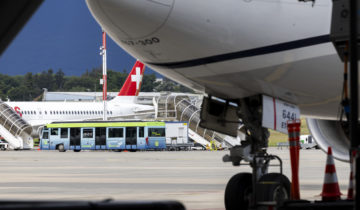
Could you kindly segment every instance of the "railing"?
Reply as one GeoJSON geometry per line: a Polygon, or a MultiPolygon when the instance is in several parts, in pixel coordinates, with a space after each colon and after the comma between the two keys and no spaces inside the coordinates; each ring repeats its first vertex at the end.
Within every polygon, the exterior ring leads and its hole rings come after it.
{"type": "Polygon", "coordinates": [[[29,135],[31,135],[32,129],[32,127],[17,114],[11,107],[4,103],[5,102],[0,101],[0,124],[12,134],[12,135],[16,136],[20,136],[24,132],[29,135]]]}
{"type": "Polygon", "coordinates": [[[168,95],[162,95],[157,98],[157,104],[158,108],[157,111],[156,118],[162,120],[170,120],[189,121],[189,128],[200,136],[205,139],[210,143],[210,141],[214,140],[219,143],[223,142],[228,146],[233,146],[228,143],[224,140],[222,136],[211,130],[204,128],[200,126],[200,108],[191,103],[189,97],[184,95],[172,95],[166,94],[168,95]]]}

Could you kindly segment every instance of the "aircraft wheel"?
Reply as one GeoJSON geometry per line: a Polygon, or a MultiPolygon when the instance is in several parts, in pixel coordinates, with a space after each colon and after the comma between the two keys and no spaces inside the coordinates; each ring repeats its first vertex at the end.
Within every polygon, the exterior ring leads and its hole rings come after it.
{"type": "Polygon", "coordinates": [[[229,210],[248,209],[250,202],[252,191],[252,174],[250,173],[240,173],[235,175],[229,180],[229,181],[226,187],[225,192],[225,206],[227,210],[229,210]]]}
{"type": "Polygon", "coordinates": [[[60,144],[58,147],[58,151],[61,152],[65,152],[64,145],[60,144]]]}
{"type": "Polygon", "coordinates": [[[290,198],[290,182],[288,178],[282,174],[276,173],[271,173],[263,175],[260,179],[259,182],[257,189],[257,197],[258,201],[276,201],[277,205],[282,203],[286,200],[290,198]]]}

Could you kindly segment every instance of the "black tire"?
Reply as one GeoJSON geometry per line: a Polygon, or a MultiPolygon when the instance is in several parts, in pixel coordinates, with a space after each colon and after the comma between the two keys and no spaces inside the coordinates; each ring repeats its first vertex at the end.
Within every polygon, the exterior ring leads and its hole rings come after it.
{"type": "Polygon", "coordinates": [[[82,150],[78,149],[75,149],[74,152],[80,152],[82,150]]]}
{"type": "Polygon", "coordinates": [[[278,173],[270,173],[262,176],[259,181],[257,187],[257,199],[259,202],[264,201],[275,201],[278,205],[283,203],[286,200],[290,199],[290,182],[288,178],[282,174],[278,173]]]}
{"type": "Polygon", "coordinates": [[[61,152],[65,152],[64,146],[65,145],[61,144],[59,145],[58,146],[58,151],[61,152]]]}
{"type": "Polygon", "coordinates": [[[245,210],[249,208],[250,201],[252,192],[252,174],[250,173],[240,173],[235,175],[229,180],[229,181],[226,187],[225,192],[225,206],[227,210],[234,210],[243,209],[245,210]]]}

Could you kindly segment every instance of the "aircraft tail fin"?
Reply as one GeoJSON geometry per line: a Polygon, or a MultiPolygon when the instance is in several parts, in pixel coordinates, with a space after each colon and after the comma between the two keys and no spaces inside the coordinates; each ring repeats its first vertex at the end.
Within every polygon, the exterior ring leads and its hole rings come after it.
{"type": "Polygon", "coordinates": [[[137,60],[128,76],[118,94],[118,96],[138,96],[141,87],[143,76],[145,69],[145,64],[144,64],[138,60],[137,60]]]}

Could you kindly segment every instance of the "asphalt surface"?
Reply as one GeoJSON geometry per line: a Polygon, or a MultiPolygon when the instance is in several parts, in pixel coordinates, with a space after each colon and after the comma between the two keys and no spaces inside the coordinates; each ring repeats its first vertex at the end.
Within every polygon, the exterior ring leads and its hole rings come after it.
{"type": "MultiPolygon", "coordinates": [[[[222,156],[229,153],[225,151],[195,151],[173,152],[110,152],[98,151],[77,153],[70,151],[63,153],[55,151],[0,151],[1,173],[0,196],[1,199],[41,200],[46,199],[54,200],[58,199],[65,200],[94,200],[98,201],[110,198],[117,200],[179,200],[189,209],[225,209],[223,200],[226,183],[234,174],[245,171],[250,172],[250,166],[233,167],[230,163],[222,163],[222,156]]],[[[319,150],[301,150],[300,155],[300,177],[301,195],[303,199],[319,200],[324,177],[326,154],[319,150]]],[[[337,174],[342,193],[346,196],[349,174],[349,164],[336,161],[337,174]]],[[[281,150],[274,148],[270,148],[269,153],[275,154],[283,158],[284,172],[291,180],[291,173],[289,159],[289,151],[285,148],[281,150]]],[[[279,171],[278,167],[272,167],[270,171],[279,171]]]]}

